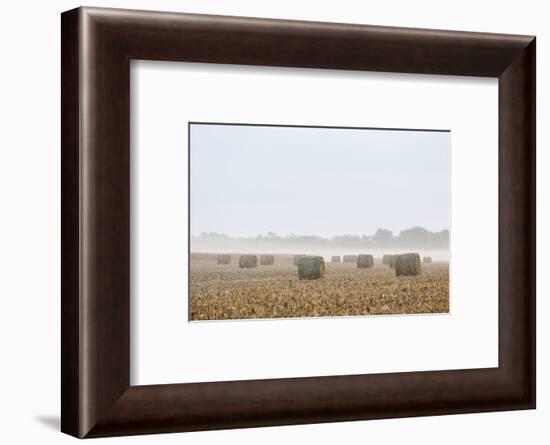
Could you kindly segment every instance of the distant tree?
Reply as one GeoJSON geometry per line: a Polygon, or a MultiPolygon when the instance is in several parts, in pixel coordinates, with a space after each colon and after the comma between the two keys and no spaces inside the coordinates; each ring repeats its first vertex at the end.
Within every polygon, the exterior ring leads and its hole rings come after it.
{"type": "Polygon", "coordinates": [[[439,232],[433,233],[433,243],[435,247],[448,247],[449,245],[449,230],[446,229],[439,232]]]}
{"type": "Polygon", "coordinates": [[[401,231],[398,237],[399,243],[407,246],[416,245],[420,246],[429,244],[430,240],[430,232],[426,229],[422,227],[417,226],[412,228],[401,231]]]}
{"type": "Polygon", "coordinates": [[[212,239],[225,239],[230,238],[228,235],[220,233],[214,232],[202,232],[200,235],[201,238],[212,239]]]}
{"type": "Polygon", "coordinates": [[[346,234],[344,235],[336,236],[332,238],[332,242],[335,244],[343,246],[350,246],[358,244],[361,240],[361,237],[357,235],[346,234]]]}
{"type": "Polygon", "coordinates": [[[390,242],[393,241],[393,232],[385,229],[379,228],[375,233],[372,238],[372,240],[376,242],[381,244],[385,244],[390,242]]]}
{"type": "Polygon", "coordinates": [[[449,230],[445,229],[438,232],[432,232],[422,227],[417,226],[402,231],[396,236],[389,230],[380,228],[372,235],[354,235],[350,234],[338,235],[328,238],[312,235],[301,235],[291,234],[281,237],[276,232],[270,231],[263,235],[244,237],[232,237],[222,233],[212,232],[203,232],[198,236],[192,236],[194,246],[215,246],[221,248],[220,246],[228,246],[232,248],[245,245],[255,250],[260,245],[272,247],[278,245],[299,245],[315,247],[327,246],[331,245],[340,248],[368,249],[378,247],[428,248],[449,248],[449,230]]]}

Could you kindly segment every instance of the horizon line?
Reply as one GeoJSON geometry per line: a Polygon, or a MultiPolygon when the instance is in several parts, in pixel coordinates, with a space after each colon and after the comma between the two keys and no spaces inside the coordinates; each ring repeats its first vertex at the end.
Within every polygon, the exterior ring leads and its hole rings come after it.
{"type": "MultiPolygon", "coordinates": [[[[316,237],[328,239],[345,236],[359,237],[368,236],[374,236],[374,234],[370,234],[363,233],[359,234],[355,233],[344,233],[332,235],[304,234],[300,234],[292,233],[283,235],[273,232],[276,236],[271,238],[283,238],[281,239],[292,237],[316,237]]],[[[209,232],[203,231],[199,234],[189,234],[193,238],[199,238],[204,234],[208,235],[213,234],[234,238],[244,238],[248,239],[253,238],[257,238],[261,236],[265,237],[269,232],[250,235],[233,235],[221,232],[209,232]]],[[[407,229],[402,229],[397,232],[392,231],[388,229],[382,229],[392,232],[392,234],[397,233],[415,228],[420,228],[425,230],[430,233],[435,234],[440,233],[445,231],[450,232],[450,229],[444,228],[437,231],[433,231],[420,226],[414,226],[407,229]]],[[[397,238],[394,235],[393,238],[397,238]]]]}

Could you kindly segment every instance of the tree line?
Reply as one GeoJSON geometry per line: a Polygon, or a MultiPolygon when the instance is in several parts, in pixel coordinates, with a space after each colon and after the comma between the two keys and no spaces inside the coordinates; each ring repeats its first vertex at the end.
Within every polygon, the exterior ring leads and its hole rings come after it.
{"type": "Polygon", "coordinates": [[[203,232],[197,237],[193,237],[193,241],[200,242],[225,244],[235,242],[252,242],[256,244],[273,246],[296,245],[324,247],[354,247],[387,248],[394,247],[398,248],[415,247],[438,249],[447,249],[449,245],[449,230],[442,230],[438,232],[432,232],[422,227],[416,226],[411,228],[403,230],[396,234],[389,230],[380,228],[372,235],[355,235],[349,234],[339,235],[328,238],[312,235],[297,235],[293,234],[281,236],[274,232],[270,232],[252,237],[233,237],[225,234],[213,232],[203,232]]]}

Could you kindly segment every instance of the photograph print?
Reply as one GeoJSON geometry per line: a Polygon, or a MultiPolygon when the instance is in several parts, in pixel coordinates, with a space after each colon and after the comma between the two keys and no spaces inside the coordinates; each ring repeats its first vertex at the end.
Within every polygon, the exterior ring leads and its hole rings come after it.
{"type": "Polygon", "coordinates": [[[189,218],[190,222],[189,283],[189,319],[193,321],[422,314],[449,313],[450,150],[452,134],[447,130],[359,128],[209,123],[189,123],[189,218]]]}

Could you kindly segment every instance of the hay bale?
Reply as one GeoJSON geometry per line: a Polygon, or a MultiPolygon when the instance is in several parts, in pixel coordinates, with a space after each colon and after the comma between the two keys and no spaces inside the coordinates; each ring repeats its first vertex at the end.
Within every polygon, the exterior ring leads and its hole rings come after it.
{"type": "Polygon", "coordinates": [[[258,263],[258,259],[256,255],[241,255],[239,259],[239,268],[252,268],[257,267],[258,263]]]}
{"type": "Polygon", "coordinates": [[[231,263],[231,255],[229,254],[218,254],[216,260],[218,265],[226,265],[231,263]]]}
{"type": "Polygon", "coordinates": [[[397,255],[395,263],[396,276],[413,276],[421,274],[421,266],[420,257],[418,253],[409,253],[405,254],[397,255]]]}
{"type": "Polygon", "coordinates": [[[432,263],[432,257],[428,256],[424,256],[426,257],[423,257],[423,263],[432,263]]]}
{"type": "Polygon", "coordinates": [[[357,261],[357,256],[355,255],[344,255],[343,258],[343,262],[346,263],[356,263],[357,261]]]}
{"type": "Polygon", "coordinates": [[[298,275],[299,279],[318,279],[323,277],[325,273],[325,265],[323,257],[319,256],[304,256],[299,260],[298,267],[298,275]]]}
{"type": "Polygon", "coordinates": [[[395,269],[397,255],[390,255],[389,258],[389,267],[393,269],[395,269]]]}
{"type": "Polygon", "coordinates": [[[260,265],[273,265],[274,263],[274,256],[272,255],[261,255],[260,258],[260,265]]]}
{"type": "Polygon", "coordinates": [[[299,262],[301,259],[302,258],[306,256],[307,255],[295,255],[293,261],[294,266],[298,266],[299,262]]]}
{"type": "Polygon", "coordinates": [[[332,256],[331,261],[331,262],[336,263],[340,263],[341,261],[341,257],[339,256],[332,256]]]}
{"type": "Polygon", "coordinates": [[[365,254],[361,254],[359,255],[358,255],[356,264],[358,268],[372,268],[374,264],[374,259],[372,255],[365,254]]]}
{"type": "Polygon", "coordinates": [[[382,263],[385,265],[389,265],[390,263],[390,259],[392,256],[393,255],[386,254],[384,256],[383,254],[382,263]]]}

